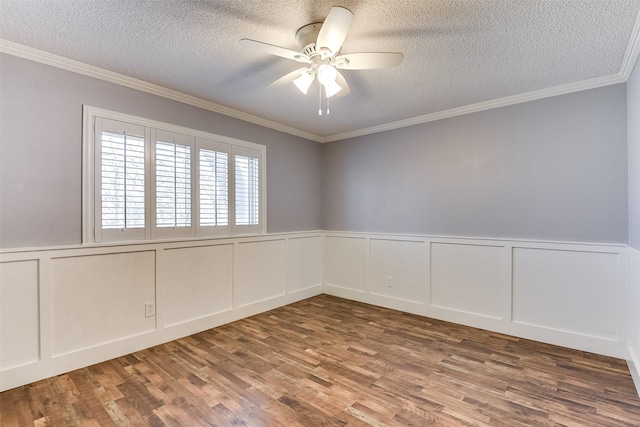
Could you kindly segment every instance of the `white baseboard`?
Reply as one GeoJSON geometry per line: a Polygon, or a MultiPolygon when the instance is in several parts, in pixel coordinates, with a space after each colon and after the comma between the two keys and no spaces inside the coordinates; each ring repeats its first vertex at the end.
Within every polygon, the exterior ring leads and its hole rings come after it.
{"type": "Polygon", "coordinates": [[[628,355],[627,362],[639,396],[640,396],[640,251],[629,246],[628,255],[628,280],[629,298],[628,355]]]}
{"type": "Polygon", "coordinates": [[[461,238],[334,232],[325,232],[325,266],[323,291],[328,294],[446,321],[529,339],[619,358],[627,359],[627,249],[625,245],[566,242],[545,242],[498,239],[461,238]]]}
{"type": "Polygon", "coordinates": [[[364,292],[355,291],[332,285],[325,285],[322,291],[326,294],[364,303],[406,312],[435,319],[522,338],[618,358],[626,358],[626,351],[617,340],[610,340],[589,336],[568,331],[556,330],[535,325],[518,324],[507,319],[498,319],[459,311],[427,306],[419,303],[403,301],[387,297],[374,295],[364,292]]]}
{"type": "Polygon", "coordinates": [[[629,360],[627,360],[627,364],[629,368],[635,386],[639,397],[640,397],[640,359],[630,346],[629,351],[629,360]]]}
{"type": "Polygon", "coordinates": [[[191,335],[248,317],[321,294],[323,287],[319,284],[310,288],[266,300],[237,309],[231,310],[194,321],[101,345],[33,363],[2,371],[0,375],[2,391],[6,390],[64,373],[76,369],[105,361],[191,335]]]}
{"type": "Polygon", "coordinates": [[[0,322],[2,332],[0,346],[0,391],[6,390],[184,337],[317,295],[322,293],[321,232],[310,232],[178,242],[163,242],[140,245],[118,245],[7,251],[0,253],[0,299],[12,302],[3,306],[0,322]],[[155,316],[145,317],[145,309],[148,302],[155,302],[155,316]]]}

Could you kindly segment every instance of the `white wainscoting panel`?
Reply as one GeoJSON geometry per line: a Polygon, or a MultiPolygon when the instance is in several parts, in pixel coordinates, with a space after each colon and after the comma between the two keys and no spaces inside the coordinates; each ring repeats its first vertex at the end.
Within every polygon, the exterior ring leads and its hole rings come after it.
{"type": "Polygon", "coordinates": [[[235,258],[234,262],[235,306],[240,307],[284,295],[285,291],[284,283],[285,243],[284,239],[250,242],[244,242],[236,244],[235,258]]]}
{"type": "Polygon", "coordinates": [[[572,250],[555,250],[528,248],[513,248],[513,322],[612,340],[616,340],[618,333],[618,305],[620,295],[618,254],[572,250]]]}
{"type": "Polygon", "coordinates": [[[155,302],[155,253],[151,251],[51,259],[52,311],[52,341],[54,357],[152,331],[155,329],[155,317],[145,317],[145,303],[155,302]]]}
{"type": "Polygon", "coordinates": [[[286,267],[286,292],[290,293],[322,285],[322,238],[319,234],[318,236],[291,238],[287,240],[286,253],[287,264],[286,267]]]}
{"type": "Polygon", "coordinates": [[[640,396],[640,251],[633,248],[629,248],[628,259],[629,275],[628,273],[629,291],[628,301],[629,305],[628,349],[629,353],[629,364],[637,390],[640,396]]]}
{"type": "Polygon", "coordinates": [[[325,274],[325,285],[343,288],[362,292],[366,291],[368,240],[364,238],[326,236],[324,240],[325,274]]]}
{"type": "Polygon", "coordinates": [[[370,240],[370,271],[371,293],[378,295],[420,303],[424,303],[427,289],[426,277],[427,273],[428,259],[427,245],[421,241],[374,239],[370,240]]]}
{"type": "Polygon", "coordinates": [[[162,305],[164,325],[171,326],[209,316],[232,309],[233,285],[233,244],[168,249],[163,252],[163,264],[159,267],[163,269],[162,293],[162,305]]]}
{"type": "Polygon", "coordinates": [[[220,237],[211,238],[11,250],[0,250],[0,391],[15,387],[183,337],[322,293],[323,232],[314,231],[254,236],[220,237]],[[146,303],[155,303],[155,316],[145,317],[146,303]]]}
{"type": "Polygon", "coordinates": [[[8,250],[0,250],[0,391],[72,370],[205,330],[325,292],[330,294],[444,320],[587,351],[630,359],[630,366],[640,367],[640,253],[624,245],[419,236],[316,231],[255,236],[226,237],[175,241],[8,250]],[[156,317],[145,317],[145,303],[156,302],[156,317]]]}
{"type": "Polygon", "coordinates": [[[431,306],[500,319],[505,312],[505,295],[509,289],[504,277],[504,248],[500,246],[442,243],[431,243],[431,306]]]}
{"type": "Polygon", "coordinates": [[[377,234],[332,231],[325,232],[324,257],[324,292],[332,295],[497,332],[616,357],[627,357],[630,348],[627,344],[628,325],[627,282],[627,249],[626,245],[565,242],[543,242],[459,237],[377,234]],[[388,288],[388,277],[399,278],[399,288],[388,288]],[[417,284],[421,274],[425,274],[423,297],[417,284]],[[418,268],[421,259],[425,264],[418,268]]]}
{"type": "Polygon", "coordinates": [[[0,371],[29,364],[39,360],[40,345],[39,326],[39,293],[38,260],[33,260],[23,261],[0,263],[0,371]]]}

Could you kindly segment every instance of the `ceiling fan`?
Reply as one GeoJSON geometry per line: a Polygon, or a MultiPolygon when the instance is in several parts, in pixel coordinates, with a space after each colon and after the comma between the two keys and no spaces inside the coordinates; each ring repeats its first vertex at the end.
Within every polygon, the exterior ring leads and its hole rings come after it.
{"type": "Polygon", "coordinates": [[[343,75],[337,70],[357,70],[374,69],[397,66],[403,61],[402,53],[378,52],[341,54],[341,49],[350,27],[354,15],[348,9],[336,6],[331,9],[324,23],[314,23],[303,26],[295,33],[295,38],[300,51],[295,51],[281,47],[249,39],[240,39],[240,45],[306,64],[304,67],[287,74],[268,86],[277,86],[293,82],[302,93],[306,94],[316,78],[324,89],[326,97],[337,96],[344,96],[350,93],[349,87],[343,75]]]}

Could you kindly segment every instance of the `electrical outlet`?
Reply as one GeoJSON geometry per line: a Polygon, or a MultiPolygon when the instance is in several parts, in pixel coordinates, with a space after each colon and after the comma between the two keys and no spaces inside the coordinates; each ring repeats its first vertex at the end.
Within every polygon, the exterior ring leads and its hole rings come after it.
{"type": "Polygon", "coordinates": [[[145,317],[151,317],[155,316],[155,302],[145,303],[145,317]]]}
{"type": "Polygon", "coordinates": [[[388,276],[387,279],[387,287],[392,288],[394,287],[393,282],[393,278],[392,276],[388,276]]]}

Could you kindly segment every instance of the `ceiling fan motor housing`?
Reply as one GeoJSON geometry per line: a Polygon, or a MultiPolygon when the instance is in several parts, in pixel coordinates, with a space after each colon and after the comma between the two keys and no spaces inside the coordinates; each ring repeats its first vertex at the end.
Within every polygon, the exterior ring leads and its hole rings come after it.
{"type": "Polygon", "coordinates": [[[318,54],[319,54],[316,47],[316,41],[319,33],[323,23],[313,23],[304,26],[297,30],[295,37],[296,41],[301,53],[305,54],[309,58],[318,54]]]}

